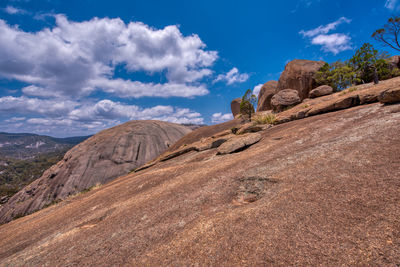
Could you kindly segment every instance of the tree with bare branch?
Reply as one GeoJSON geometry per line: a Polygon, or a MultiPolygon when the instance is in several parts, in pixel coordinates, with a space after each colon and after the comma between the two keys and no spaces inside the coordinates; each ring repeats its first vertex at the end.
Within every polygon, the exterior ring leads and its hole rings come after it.
{"type": "Polygon", "coordinates": [[[388,19],[388,23],[384,25],[384,27],[375,31],[372,35],[373,38],[378,41],[398,51],[400,51],[400,35],[399,37],[400,31],[400,18],[399,16],[395,16],[388,19]]]}

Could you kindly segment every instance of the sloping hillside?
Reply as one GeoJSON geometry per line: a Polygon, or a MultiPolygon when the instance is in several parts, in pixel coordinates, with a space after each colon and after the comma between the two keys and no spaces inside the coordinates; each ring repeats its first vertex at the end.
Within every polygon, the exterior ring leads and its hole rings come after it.
{"type": "Polygon", "coordinates": [[[48,136],[25,133],[8,133],[0,132],[0,157],[23,159],[32,158],[41,153],[46,153],[68,149],[77,144],[85,140],[91,136],[83,136],[64,138],[56,138],[48,136]]]}
{"type": "Polygon", "coordinates": [[[0,226],[0,261],[5,265],[93,265],[212,265],[217,266],[248,265],[353,265],[394,266],[400,262],[400,105],[384,105],[375,103],[310,117],[281,124],[262,130],[259,142],[237,153],[217,155],[218,148],[193,150],[168,160],[162,161],[147,169],[121,177],[97,189],[74,197],[43,210],[0,226]]]}
{"type": "Polygon", "coordinates": [[[0,207],[0,223],[31,213],[43,207],[64,199],[71,195],[87,190],[96,185],[105,183],[129,172],[157,156],[180,138],[191,131],[188,127],[177,124],[155,121],[131,121],[115,127],[102,131],[76,146],[67,152],[63,159],[49,169],[39,178],[14,195],[6,204],[0,207]]]}

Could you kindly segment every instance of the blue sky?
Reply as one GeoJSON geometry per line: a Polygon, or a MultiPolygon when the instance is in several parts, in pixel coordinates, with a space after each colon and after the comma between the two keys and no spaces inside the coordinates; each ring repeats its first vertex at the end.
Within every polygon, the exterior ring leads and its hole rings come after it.
{"type": "Polygon", "coordinates": [[[373,31],[383,25],[390,16],[398,14],[400,0],[356,0],[352,1],[306,0],[266,1],[171,1],[35,0],[1,0],[0,5],[0,131],[15,132],[31,132],[56,136],[68,136],[92,134],[101,130],[132,119],[155,119],[181,123],[199,123],[212,124],[231,119],[230,100],[243,95],[248,88],[256,90],[260,85],[270,80],[277,80],[286,63],[297,58],[331,62],[339,59],[346,60],[365,42],[370,42],[377,48],[396,54],[391,49],[381,46],[370,38],[373,31]]]}

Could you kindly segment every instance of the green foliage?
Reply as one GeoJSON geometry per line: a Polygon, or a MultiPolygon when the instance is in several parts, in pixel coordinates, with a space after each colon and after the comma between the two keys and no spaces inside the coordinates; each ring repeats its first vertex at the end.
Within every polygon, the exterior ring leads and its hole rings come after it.
{"type": "Polygon", "coordinates": [[[240,113],[243,115],[247,115],[250,119],[252,114],[253,112],[254,114],[254,106],[256,105],[257,101],[257,97],[252,93],[251,89],[248,89],[243,96],[240,105],[240,113]]]}
{"type": "Polygon", "coordinates": [[[19,159],[0,157],[0,197],[5,196],[12,196],[24,187],[41,176],[43,172],[56,163],[61,160],[66,151],[65,149],[60,151],[53,152],[42,154],[40,154],[32,159],[19,159]]]}
{"type": "Polygon", "coordinates": [[[332,87],[335,91],[342,90],[353,84],[357,83],[358,79],[355,70],[348,64],[341,61],[337,61],[331,64],[326,63],[316,74],[316,80],[318,84],[323,85],[328,85],[332,87]]]}
{"type": "Polygon", "coordinates": [[[386,53],[379,53],[370,43],[365,43],[361,48],[356,51],[352,58],[345,62],[337,61],[331,64],[326,63],[316,74],[316,80],[318,84],[323,85],[325,84],[331,86],[335,91],[343,90],[351,86],[364,83],[374,82],[378,82],[378,80],[383,80],[399,76],[399,70],[392,68],[386,59],[390,56],[386,53]]]}
{"type": "Polygon", "coordinates": [[[386,53],[379,54],[378,50],[374,49],[372,45],[366,42],[361,48],[357,50],[353,57],[349,60],[349,64],[356,72],[359,79],[362,83],[366,83],[374,81],[374,79],[378,79],[382,80],[386,78],[390,78],[393,76],[388,62],[385,60],[390,56],[386,53]]]}
{"type": "Polygon", "coordinates": [[[260,124],[274,124],[276,122],[276,118],[275,114],[269,113],[270,114],[263,115],[259,115],[254,117],[253,120],[255,123],[260,124]]]}

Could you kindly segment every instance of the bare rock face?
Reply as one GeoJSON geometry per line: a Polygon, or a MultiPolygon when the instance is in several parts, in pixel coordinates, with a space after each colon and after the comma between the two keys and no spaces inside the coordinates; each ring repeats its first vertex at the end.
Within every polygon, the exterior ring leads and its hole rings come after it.
{"type": "Polygon", "coordinates": [[[286,109],[285,108],[299,104],[301,101],[297,91],[292,89],[286,89],[280,91],[272,97],[271,102],[271,107],[272,105],[274,111],[279,112],[280,112],[286,109]]]}
{"type": "Polygon", "coordinates": [[[262,111],[271,110],[272,108],[271,104],[270,104],[272,96],[276,93],[278,82],[276,81],[269,81],[263,85],[259,93],[258,97],[257,112],[262,111]]]}
{"type": "Polygon", "coordinates": [[[301,100],[307,98],[311,90],[317,87],[315,79],[315,75],[318,70],[326,63],[322,61],[299,60],[297,59],[288,63],[285,67],[285,69],[281,75],[278,83],[277,90],[278,91],[290,88],[298,91],[299,96],[301,100]]]}
{"type": "Polygon", "coordinates": [[[393,56],[389,58],[386,61],[388,62],[392,69],[399,69],[400,67],[400,56],[393,56]]]}
{"type": "Polygon", "coordinates": [[[396,87],[398,88],[394,88],[386,90],[381,93],[378,98],[379,100],[379,102],[386,104],[391,104],[395,103],[400,102],[400,88],[396,87]]]}
{"type": "Polygon", "coordinates": [[[232,138],[226,142],[219,146],[217,153],[219,155],[223,155],[236,152],[244,149],[260,141],[262,137],[261,134],[257,133],[251,133],[249,134],[232,138]]]}
{"type": "Polygon", "coordinates": [[[309,98],[315,98],[331,94],[333,93],[333,88],[330,86],[326,85],[322,85],[310,91],[309,96],[309,98]]]}
{"type": "Polygon", "coordinates": [[[102,131],[71,149],[67,152],[62,160],[48,170],[39,178],[12,197],[4,206],[0,207],[0,224],[9,221],[18,216],[26,215],[54,202],[61,200],[98,184],[103,184],[129,172],[161,154],[170,145],[191,131],[188,127],[176,124],[157,121],[132,121],[121,125],[102,131]]]}
{"type": "Polygon", "coordinates": [[[231,103],[231,109],[234,119],[239,113],[240,115],[240,108],[241,98],[238,98],[234,99],[231,103]]]}

